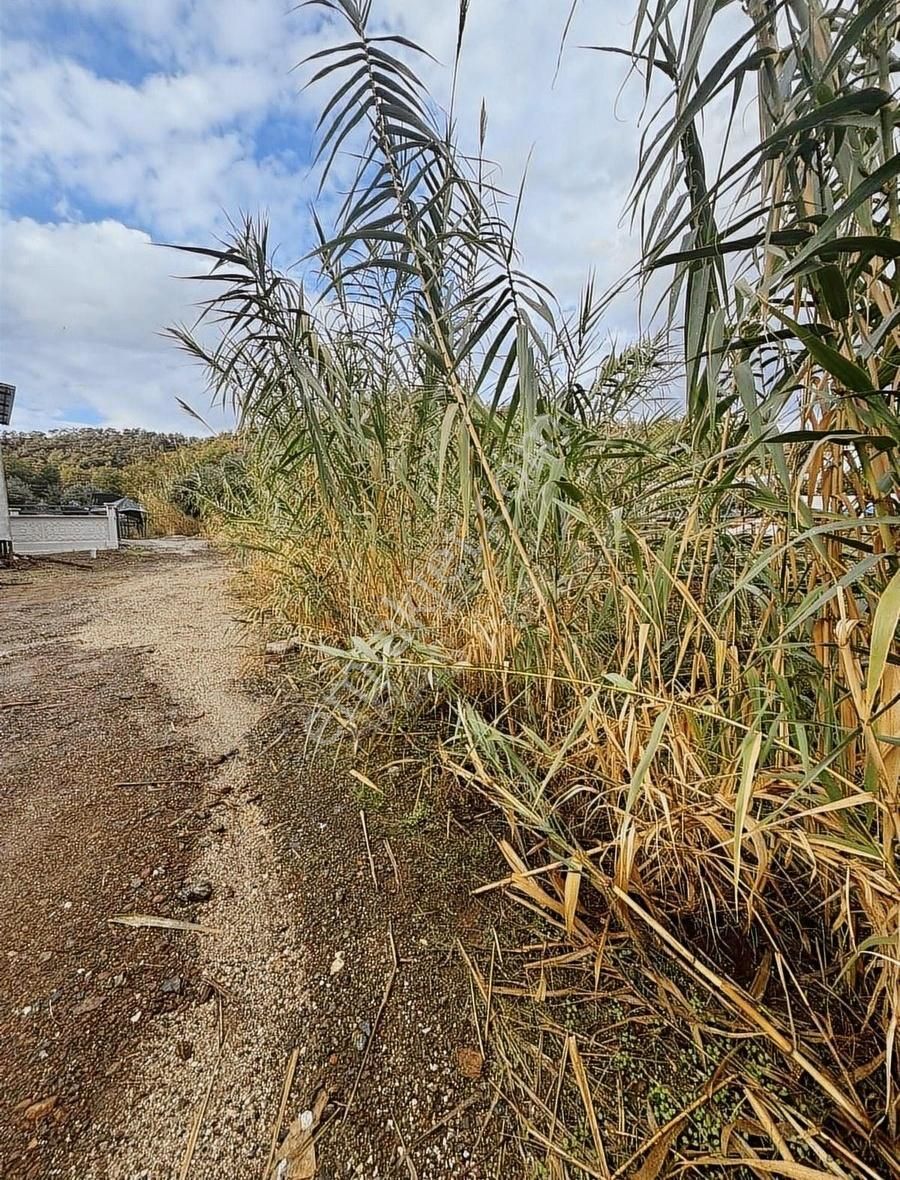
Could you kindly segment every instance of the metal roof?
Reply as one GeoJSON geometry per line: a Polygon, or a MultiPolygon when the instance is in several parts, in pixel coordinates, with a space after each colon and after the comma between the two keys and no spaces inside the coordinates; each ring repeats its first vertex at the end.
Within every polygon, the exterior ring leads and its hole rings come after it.
{"type": "Polygon", "coordinates": [[[141,504],[128,497],[123,497],[112,502],[109,506],[114,507],[117,511],[124,512],[136,512],[146,516],[147,511],[141,504]]]}
{"type": "Polygon", "coordinates": [[[12,410],[16,389],[14,385],[0,383],[0,425],[9,425],[11,418],[12,410]]]}

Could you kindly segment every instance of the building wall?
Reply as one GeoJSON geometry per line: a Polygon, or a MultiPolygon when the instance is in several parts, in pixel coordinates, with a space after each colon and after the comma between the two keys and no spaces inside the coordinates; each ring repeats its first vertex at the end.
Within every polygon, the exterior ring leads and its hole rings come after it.
{"type": "Polygon", "coordinates": [[[20,515],[13,513],[9,518],[13,552],[18,554],[27,555],[117,549],[119,545],[116,511],[108,509],[104,515],[72,515],[48,514],[20,515]]]}

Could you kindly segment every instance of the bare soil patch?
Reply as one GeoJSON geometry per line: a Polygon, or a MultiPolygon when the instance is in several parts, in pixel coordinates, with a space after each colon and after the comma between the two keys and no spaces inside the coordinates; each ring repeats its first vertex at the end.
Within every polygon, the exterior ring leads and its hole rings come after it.
{"type": "Polygon", "coordinates": [[[0,1041],[0,1158],[5,1177],[43,1176],[57,1154],[68,1152],[91,1122],[99,1085],[111,1084],[128,1070],[146,1024],[159,1014],[189,1002],[190,989],[163,991],[165,979],[190,977],[192,950],[188,942],[154,932],[111,927],[109,917],[131,910],[181,911],[175,895],[188,871],[194,824],[189,814],[201,793],[207,773],[184,735],[179,709],[142,671],[145,653],[136,650],[98,652],[74,642],[75,629],[131,563],[101,564],[91,573],[54,565],[0,574],[0,941],[0,1041]],[[125,781],[153,782],[154,786],[122,786],[125,781]]]}
{"type": "Polygon", "coordinates": [[[300,706],[273,714],[258,735],[258,760],[268,762],[267,806],[287,879],[303,903],[302,922],[307,948],[308,1015],[293,1088],[302,1108],[314,1108],[317,1096],[328,1096],[316,1148],[321,1176],[513,1177],[525,1175],[505,1105],[498,1101],[488,1042],[483,1037],[461,946],[491,956],[495,932],[505,923],[499,899],[480,900],[471,891],[499,868],[493,840],[474,803],[453,793],[441,779],[406,773],[403,745],[351,764],[329,765],[336,750],[320,750],[313,761],[307,751],[308,715],[300,706]]]}

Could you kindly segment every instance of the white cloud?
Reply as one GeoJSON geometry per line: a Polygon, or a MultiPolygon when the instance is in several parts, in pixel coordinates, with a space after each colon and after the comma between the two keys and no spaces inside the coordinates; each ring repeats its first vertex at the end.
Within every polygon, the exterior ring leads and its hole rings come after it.
{"type": "MultiPolygon", "coordinates": [[[[194,430],[197,426],[179,410],[174,397],[181,396],[205,413],[209,404],[197,367],[160,334],[175,319],[193,319],[192,306],[198,295],[196,286],[174,276],[189,271],[184,258],[152,245],[148,234],[116,222],[43,224],[20,218],[2,225],[5,258],[0,295],[5,350],[3,378],[19,387],[12,426],[21,429],[60,425],[70,417],[72,407],[81,407],[107,425],[194,430]]],[[[216,423],[224,420],[219,410],[211,412],[216,423]]]]}
{"type": "Polygon", "coordinates": [[[255,159],[253,134],[259,123],[283,98],[284,79],[246,63],[216,63],[179,75],[153,74],[137,85],[101,77],[71,60],[52,58],[32,46],[14,42],[8,47],[3,95],[4,116],[3,145],[10,195],[27,200],[28,189],[37,185],[72,193],[71,199],[130,211],[149,227],[167,236],[206,235],[221,227],[227,211],[270,204],[287,220],[304,190],[295,175],[288,180],[277,159],[255,159]]]}
{"type": "MultiPolygon", "coordinates": [[[[299,95],[302,76],[289,71],[310,51],[344,37],[343,28],[323,27],[319,8],[296,11],[284,0],[65,0],[66,7],[124,24],[137,47],[161,66],[137,85],[102,77],[77,62],[49,54],[45,48],[11,42],[6,53],[5,134],[9,173],[27,185],[34,177],[75,189],[91,200],[124,207],[155,231],[171,236],[211,232],[223,224],[223,212],[266,205],[289,231],[313,190],[302,166],[287,175],[279,161],[254,159],[254,134],[266,114],[308,116],[320,108],[329,83],[299,95]]],[[[525,15],[520,0],[471,4],[458,91],[458,119],[461,133],[472,145],[482,97],[489,111],[488,150],[499,164],[505,186],[515,189],[532,149],[533,160],[523,221],[522,245],[531,264],[570,294],[591,264],[608,271],[620,255],[607,246],[623,238],[614,227],[633,167],[636,134],[612,114],[617,93],[628,64],[571,47],[554,87],[553,80],[564,13],[533,3],[525,15]],[[585,241],[578,230],[592,218],[596,228],[585,241]]],[[[387,29],[399,30],[421,43],[445,65],[437,68],[420,57],[416,65],[439,100],[447,102],[457,26],[456,5],[422,0],[380,0],[373,15],[387,29]]],[[[618,0],[583,7],[570,35],[570,46],[597,38],[599,25],[626,39],[618,0]]],[[[298,152],[307,152],[306,134],[296,126],[298,152]]]]}
{"type": "MultiPolygon", "coordinates": [[[[171,279],[175,257],[149,246],[150,239],[207,241],[222,230],[228,215],[268,209],[284,263],[304,252],[305,206],[316,190],[308,172],[308,123],[324,103],[331,82],[301,94],[302,75],[289,72],[307,53],[348,38],[315,7],[297,9],[291,0],[59,0],[44,7],[113,26],[147,72],[138,81],[104,49],[85,54],[83,44],[36,37],[33,0],[7,0],[7,25],[20,39],[6,38],[3,87],[6,199],[18,213],[29,211],[29,193],[44,191],[60,223],[43,225],[10,215],[4,229],[3,299],[12,349],[5,363],[16,368],[23,406],[36,419],[79,403],[94,406],[108,421],[175,424],[174,392],[196,392],[198,378],[156,333],[164,324],[188,315],[192,289],[171,279]],[[262,152],[260,131],[273,116],[287,121],[295,140],[262,152]],[[100,221],[99,209],[118,218],[100,221]]],[[[482,98],[488,109],[487,153],[497,162],[503,187],[514,192],[531,155],[519,236],[525,266],[571,303],[591,270],[600,290],[626,271],[637,255],[637,241],[619,222],[635,166],[640,87],[635,79],[623,88],[628,61],[581,49],[581,43],[630,43],[631,4],[616,0],[580,4],[559,75],[553,80],[567,7],[533,0],[478,0],[470,5],[455,112],[462,143],[474,147],[482,98]]],[[[448,100],[457,28],[457,4],[432,0],[374,0],[373,15],[388,30],[411,36],[442,61],[440,68],[418,58],[417,67],[441,104],[448,100]]],[[[637,299],[631,295],[613,305],[606,323],[609,332],[632,336],[638,328],[637,299]]]]}
{"type": "Polygon", "coordinates": [[[6,130],[23,163],[44,154],[70,158],[110,146],[132,145],[138,150],[181,134],[199,138],[241,117],[263,109],[276,90],[271,80],[247,65],[221,63],[188,74],[152,74],[138,85],[101,77],[73,61],[48,57],[34,46],[14,42],[7,48],[5,96],[13,122],[6,130]]]}
{"type": "Polygon", "coordinates": [[[36,14],[34,0],[5,0],[4,8],[9,11],[10,25],[27,25],[37,16],[52,17],[55,9],[69,23],[74,15],[113,24],[124,32],[136,52],[167,70],[192,68],[205,62],[226,60],[241,61],[271,59],[273,54],[286,47],[286,17],[294,5],[288,0],[131,0],[45,0],[43,14],[36,14]]]}

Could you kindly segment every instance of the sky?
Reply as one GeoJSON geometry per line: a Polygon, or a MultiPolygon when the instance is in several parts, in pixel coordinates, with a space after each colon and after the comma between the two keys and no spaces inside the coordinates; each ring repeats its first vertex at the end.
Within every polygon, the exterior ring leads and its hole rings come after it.
{"type": "MultiPolygon", "coordinates": [[[[302,87],[309,74],[294,69],[309,53],[348,38],[318,6],[296,8],[292,0],[4,0],[0,6],[2,155],[0,306],[2,337],[0,380],[18,386],[12,427],[51,430],[75,423],[195,431],[198,427],[177,405],[182,397],[218,428],[225,420],[205,390],[202,372],[162,334],[170,323],[192,321],[200,290],[183,276],[197,265],[164,244],[210,245],[241,212],[266,213],[284,265],[303,257],[311,242],[310,210],[320,178],[313,168],[316,118],[328,93],[302,87]]],[[[580,48],[588,44],[630,44],[629,0],[581,0],[557,75],[557,60],[571,0],[471,0],[456,105],[460,139],[474,146],[482,100],[488,115],[486,154],[497,163],[504,187],[515,191],[527,166],[525,198],[518,236],[526,267],[569,303],[592,271],[601,290],[626,270],[637,256],[637,242],[622,217],[637,158],[640,87],[623,59],[580,48]]],[[[372,24],[409,36],[438,59],[417,66],[438,103],[447,105],[457,29],[457,0],[373,0],[372,24]]],[[[615,303],[604,326],[611,339],[631,339],[639,329],[634,297],[615,303]]],[[[327,216],[334,195],[326,189],[320,203],[327,216]]]]}

